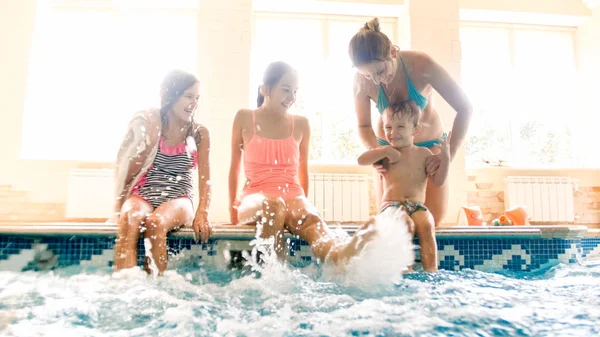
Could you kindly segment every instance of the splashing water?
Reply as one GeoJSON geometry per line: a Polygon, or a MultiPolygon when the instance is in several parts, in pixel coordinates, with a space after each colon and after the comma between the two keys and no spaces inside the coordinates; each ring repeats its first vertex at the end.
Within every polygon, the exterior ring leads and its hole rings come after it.
{"type": "Polygon", "coordinates": [[[158,276],[159,272],[156,264],[151,251],[152,247],[152,244],[149,238],[144,238],[144,241],[145,255],[148,259],[149,263],[148,262],[148,267],[151,271],[151,275],[155,278],[158,276]]]}
{"type": "Polygon", "coordinates": [[[197,148],[196,143],[193,137],[189,136],[186,139],[185,143],[186,151],[188,158],[190,158],[197,152],[197,148]]]}
{"type": "MultiPolygon", "coordinates": [[[[600,334],[600,265],[560,265],[543,273],[505,273],[495,274],[469,270],[431,274],[416,273],[407,275],[397,286],[372,291],[323,280],[314,264],[302,270],[286,267],[267,254],[262,264],[252,264],[260,273],[243,274],[238,271],[219,271],[210,266],[185,270],[167,270],[164,277],[153,279],[138,268],[121,271],[121,279],[112,274],[108,267],[101,269],[70,267],[50,272],[0,272],[0,336],[34,336],[58,334],[66,336],[374,336],[594,336],[600,334]]],[[[266,242],[263,249],[268,251],[270,246],[266,242]]]]}
{"type": "Polygon", "coordinates": [[[412,236],[408,229],[410,225],[407,221],[408,217],[405,212],[397,209],[389,208],[375,217],[373,224],[356,235],[365,235],[374,230],[375,234],[371,236],[368,242],[357,241],[356,246],[364,244],[364,246],[358,255],[350,259],[343,275],[336,275],[335,268],[325,268],[324,273],[345,285],[367,289],[379,286],[389,286],[401,281],[403,275],[414,262],[414,246],[412,242],[412,236]]]}

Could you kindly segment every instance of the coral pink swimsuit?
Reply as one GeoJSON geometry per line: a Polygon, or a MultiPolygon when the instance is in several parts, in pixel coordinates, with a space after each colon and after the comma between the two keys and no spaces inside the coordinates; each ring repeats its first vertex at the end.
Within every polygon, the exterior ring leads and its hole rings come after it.
{"type": "Polygon", "coordinates": [[[257,135],[255,112],[253,110],[253,135],[249,142],[244,146],[244,166],[247,182],[242,192],[242,198],[248,195],[258,193],[268,196],[282,197],[285,200],[299,196],[304,195],[304,190],[300,185],[298,179],[298,170],[300,153],[298,145],[293,137],[294,131],[294,119],[292,115],[291,128],[291,135],[284,139],[270,139],[261,137],[257,135]]]}

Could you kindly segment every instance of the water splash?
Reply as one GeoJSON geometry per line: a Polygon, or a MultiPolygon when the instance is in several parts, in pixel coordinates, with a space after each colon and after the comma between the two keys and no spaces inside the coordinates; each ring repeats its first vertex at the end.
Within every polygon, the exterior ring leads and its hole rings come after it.
{"type": "Polygon", "coordinates": [[[152,244],[149,238],[144,238],[144,241],[145,255],[148,259],[148,267],[151,271],[151,275],[155,278],[158,276],[159,272],[156,264],[151,251],[152,245],[152,244]]]}
{"type": "MultiPolygon", "coordinates": [[[[375,230],[375,234],[365,243],[358,241],[357,245],[364,244],[362,252],[350,260],[340,281],[346,285],[362,288],[369,288],[379,285],[392,285],[402,280],[403,275],[414,262],[414,246],[412,242],[412,236],[409,230],[409,219],[404,211],[389,208],[374,218],[374,223],[366,231],[375,230]]],[[[325,271],[331,276],[331,267],[325,271]]]]}

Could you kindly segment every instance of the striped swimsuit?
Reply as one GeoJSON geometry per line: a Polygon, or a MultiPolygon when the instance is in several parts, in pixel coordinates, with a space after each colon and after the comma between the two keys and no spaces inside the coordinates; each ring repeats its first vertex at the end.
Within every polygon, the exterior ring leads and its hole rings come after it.
{"type": "MultiPolygon", "coordinates": [[[[165,202],[182,197],[193,199],[193,180],[192,175],[193,171],[197,166],[197,153],[195,149],[195,143],[187,147],[185,142],[173,146],[165,145],[161,136],[157,154],[152,164],[148,170],[140,179],[133,189],[132,194],[142,198],[152,205],[155,209],[165,202]]],[[[186,142],[194,142],[191,136],[186,142]]]]}

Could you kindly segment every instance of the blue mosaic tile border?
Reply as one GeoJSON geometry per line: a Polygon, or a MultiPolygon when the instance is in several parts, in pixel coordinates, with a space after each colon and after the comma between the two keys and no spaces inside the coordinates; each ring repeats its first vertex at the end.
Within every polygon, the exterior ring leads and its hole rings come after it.
{"type": "Polygon", "coordinates": [[[438,239],[438,252],[440,263],[440,269],[455,270],[467,269],[486,270],[495,270],[502,269],[518,271],[531,271],[560,263],[575,263],[581,261],[583,256],[582,244],[580,239],[571,240],[563,239],[470,239],[466,240],[450,239],[438,239]]]}
{"type": "Polygon", "coordinates": [[[581,242],[583,253],[582,252],[583,257],[594,256],[600,256],[600,237],[598,238],[585,238],[581,239],[581,242]]]}
{"type": "MultiPolygon", "coordinates": [[[[587,256],[600,256],[600,238],[564,239],[523,239],[501,238],[476,238],[454,239],[438,238],[439,268],[447,270],[472,269],[490,271],[506,270],[521,271],[533,271],[560,263],[577,263],[587,256]]],[[[42,236],[20,235],[0,235],[0,270],[24,271],[29,270],[45,270],[74,265],[102,267],[112,266],[114,251],[114,236],[42,236]]],[[[171,237],[168,239],[169,253],[169,269],[182,264],[215,263],[227,263],[225,251],[245,250],[249,248],[249,241],[221,240],[211,240],[204,244],[196,244],[191,238],[171,237]]],[[[288,260],[292,263],[311,263],[313,259],[310,248],[305,241],[291,238],[288,242],[290,250],[288,260]]],[[[144,244],[141,239],[138,244],[138,265],[143,265],[145,252],[144,244]]]]}

